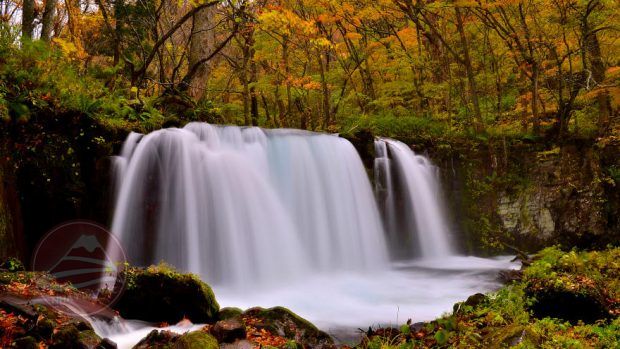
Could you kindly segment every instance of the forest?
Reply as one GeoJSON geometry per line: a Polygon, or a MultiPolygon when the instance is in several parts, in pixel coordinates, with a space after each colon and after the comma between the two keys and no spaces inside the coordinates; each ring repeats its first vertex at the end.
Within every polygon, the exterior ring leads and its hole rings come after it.
{"type": "Polygon", "coordinates": [[[620,2],[613,0],[0,0],[0,348],[23,349],[256,349],[573,348],[619,348],[620,333],[620,2]]]}
{"type": "Polygon", "coordinates": [[[387,135],[419,129],[435,135],[487,134],[500,136],[565,137],[571,134],[587,137],[610,135],[610,119],[617,114],[619,65],[618,4],[614,1],[397,1],[213,1],[209,2],[123,1],[30,1],[2,1],[3,106],[4,113],[18,118],[31,105],[72,107],[117,120],[155,122],[169,113],[220,123],[346,132],[367,127],[387,135]]]}

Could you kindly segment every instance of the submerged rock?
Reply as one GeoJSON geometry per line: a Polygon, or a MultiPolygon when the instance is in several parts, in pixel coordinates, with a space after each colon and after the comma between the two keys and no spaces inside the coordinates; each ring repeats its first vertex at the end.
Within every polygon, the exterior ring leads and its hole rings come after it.
{"type": "Polygon", "coordinates": [[[219,306],[210,287],[196,276],[189,274],[182,274],[165,265],[158,265],[144,269],[132,267],[126,268],[124,272],[125,288],[121,289],[122,284],[116,286],[114,292],[122,294],[115,306],[123,318],[136,319],[152,322],[159,322],[176,323],[186,318],[195,323],[212,323],[217,320],[219,306]]]}

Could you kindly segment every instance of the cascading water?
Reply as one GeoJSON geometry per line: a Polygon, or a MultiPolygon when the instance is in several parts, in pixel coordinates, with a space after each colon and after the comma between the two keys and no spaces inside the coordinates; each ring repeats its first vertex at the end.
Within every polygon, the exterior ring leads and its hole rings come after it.
{"type": "Polygon", "coordinates": [[[238,285],[280,281],[292,276],[327,270],[364,270],[386,267],[388,259],[381,221],[369,182],[358,154],[348,140],[332,135],[290,130],[265,131],[259,128],[222,127],[201,123],[192,123],[181,129],[163,129],[144,136],[133,134],[129,136],[117,161],[117,199],[112,230],[119,237],[131,262],[143,265],[163,260],[182,269],[199,274],[207,281],[215,284],[238,285]]]}
{"type": "MultiPolygon", "coordinates": [[[[451,309],[453,304],[473,293],[497,287],[495,272],[512,266],[508,257],[494,260],[453,255],[447,227],[441,207],[436,168],[425,158],[414,154],[405,144],[389,139],[376,140],[375,196],[358,154],[348,140],[333,135],[291,130],[269,130],[192,123],[181,129],[166,129],[143,135],[133,133],[128,136],[115,166],[117,199],[112,230],[125,248],[130,262],[143,265],[165,261],[183,270],[195,272],[212,285],[220,305],[247,308],[254,306],[286,306],[326,330],[335,327],[350,330],[375,324],[393,324],[411,316],[417,321],[430,320],[451,309]],[[401,262],[390,263],[387,250],[401,262]],[[419,255],[426,258],[403,261],[419,255]]],[[[96,330],[120,343],[119,348],[130,348],[153,327],[131,321],[122,328],[113,323],[99,323],[96,330]]],[[[184,331],[189,327],[177,326],[171,330],[184,331]]]]}
{"type": "Polygon", "coordinates": [[[399,141],[385,138],[375,140],[376,157],[375,162],[375,174],[377,191],[384,218],[385,228],[388,234],[391,249],[397,257],[410,257],[415,252],[425,258],[432,258],[445,257],[453,254],[447,220],[444,215],[437,169],[426,157],[416,154],[405,144],[399,141]]]}

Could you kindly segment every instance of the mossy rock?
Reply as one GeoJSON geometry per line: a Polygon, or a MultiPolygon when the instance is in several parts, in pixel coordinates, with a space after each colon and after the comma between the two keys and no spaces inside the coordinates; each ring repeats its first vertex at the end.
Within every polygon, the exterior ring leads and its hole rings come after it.
{"type": "Polygon", "coordinates": [[[125,285],[124,289],[120,289],[118,284],[114,292],[121,292],[121,295],[115,307],[124,318],[145,320],[143,321],[176,323],[186,317],[195,323],[214,323],[217,319],[219,307],[211,288],[196,276],[191,274],[182,274],[165,265],[157,265],[145,269],[129,267],[124,270],[125,285]]]}
{"type": "Polygon", "coordinates": [[[263,328],[273,333],[290,340],[294,340],[304,346],[317,347],[327,347],[333,345],[333,341],[329,335],[319,329],[311,323],[297,315],[288,309],[281,307],[276,307],[267,309],[257,307],[246,310],[243,314],[244,318],[250,317],[259,321],[251,324],[260,329],[263,328]]]}
{"type": "Polygon", "coordinates": [[[37,340],[34,337],[30,336],[25,336],[27,337],[22,337],[18,339],[13,342],[12,347],[16,349],[37,349],[39,348],[39,344],[37,340]]]}
{"type": "Polygon", "coordinates": [[[164,331],[152,330],[149,334],[138,342],[132,349],[171,349],[172,344],[181,336],[177,334],[170,331],[164,331]]]}
{"type": "Polygon", "coordinates": [[[194,331],[181,335],[168,331],[163,331],[153,330],[137,344],[132,349],[218,349],[219,345],[216,339],[211,335],[202,331],[194,331]]]}
{"type": "Polygon", "coordinates": [[[199,331],[193,331],[185,334],[178,338],[172,347],[172,349],[218,349],[219,345],[216,339],[211,335],[205,332],[199,331]]]}
{"type": "Polygon", "coordinates": [[[243,311],[239,308],[235,307],[225,307],[220,310],[218,314],[218,319],[221,320],[225,320],[233,318],[236,318],[242,315],[243,311]]]}
{"type": "Polygon", "coordinates": [[[87,348],[94,348],[101,342],[101,338],[91,330],[80,331],[73,323],[62,327],[56,330],[52,337],[52,343],[48,348],[55,349],[64,349],[87,348]]]}

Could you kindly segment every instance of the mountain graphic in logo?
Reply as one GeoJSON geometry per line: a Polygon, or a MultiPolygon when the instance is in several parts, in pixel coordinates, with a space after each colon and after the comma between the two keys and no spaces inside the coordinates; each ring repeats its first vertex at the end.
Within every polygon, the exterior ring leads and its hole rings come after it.
{"type": "Polygon", "coordinates": [[[75,287],[79,289],[90,289],[94,291],[105,286],[113,286],[118,271],[115,263],[107,255],[104,248],[95,235],[81,235],[68,251],[64,255],[49,271],[58,281],[65,283],[69,282],[75,287]]]}
{"type": "Polygon", "coordinates": [[[47,271],[61,283],[70,283],[76,288],[92,296],[100,305],[107,306],[115,302],[120,295],[125,283],[121,270],[126,262],[125,255],[118,239],[104,228],[96,223],[85,221],[71,221],[56,227],[46,234],[39,242],[33,254],[32,267],[34,271],[47,271]],[[118,287],[119,292],[111,292],[118,287]]]}

